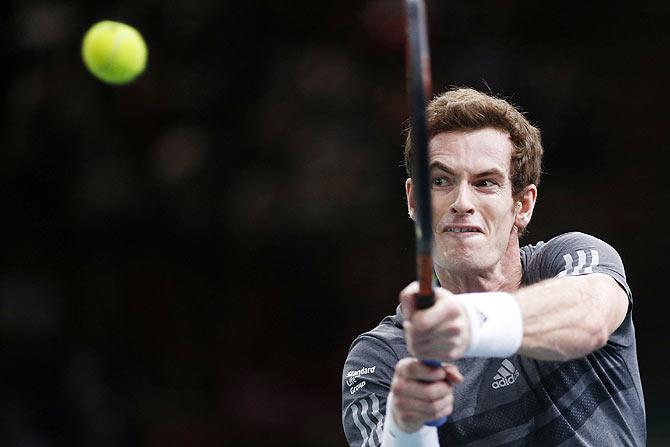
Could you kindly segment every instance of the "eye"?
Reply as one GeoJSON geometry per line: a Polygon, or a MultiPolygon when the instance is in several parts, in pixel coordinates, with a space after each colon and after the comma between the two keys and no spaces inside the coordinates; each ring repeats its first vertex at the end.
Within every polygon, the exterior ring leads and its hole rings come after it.
{"type": "Polygon", "coordinates": [[[489,179],[484,179],[478,181],[475,186],[479,187],[488,188],[494,187],[499,185],[496,181],[489,179]]]}
{"type": "Polygon", "coordinates": [[[448,185],[448,179],[445,177],[439,176],[437,176],[432,178],[432,183],[434,186],[442,187],[448,185]]]}

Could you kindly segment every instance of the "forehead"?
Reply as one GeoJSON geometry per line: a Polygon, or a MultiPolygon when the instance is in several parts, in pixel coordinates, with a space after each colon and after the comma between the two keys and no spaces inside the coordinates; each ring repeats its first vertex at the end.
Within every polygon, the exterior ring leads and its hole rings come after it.
{"type": "Polygon", "coordinates": [[[457,171],[465,171],[474,173],[481,172],[497,168],[503,172],[509,173],[512,149],[512,144],[508,133],[492,128],[485,128],[471,131],[457,131],[443,132],[436,135],[429,141],[429,164],[436,162],[443,164],[457,171]]]}

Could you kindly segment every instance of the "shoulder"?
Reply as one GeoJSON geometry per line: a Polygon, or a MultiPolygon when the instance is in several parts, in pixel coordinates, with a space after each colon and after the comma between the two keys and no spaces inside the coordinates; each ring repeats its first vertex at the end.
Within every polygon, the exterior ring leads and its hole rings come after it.
{"type": "Polygon", "coordinates": [[[545,242],[524,246],[521,250],[522,262],[526,273],[531,283],[539,280],[557,276],[583,275],[598,271],[612,275],[620,282],[625,282],[625,273],[621,258],[615,248],[608,243],[592,235],[580,232],[569,232],[555,237],[545,242]]]}
{"type": "Polygon", "coordinates": [[[611,251],[616,252],[612,245],[592,235],[581,232],[569,232],[554,237],[546,241],[541,241],[535,244],[523,246],[521,249],[522,255],[528,259],[534,258],[538,256],[556,255],[557,256],[561,254],[566,253],[574,249],[603,248],[607,251],[611,251]]]}
{"type": "Polygon", "coordinates": [[[548,241],[545,245],[548,248],[561,248],[577,246],[606,246],[612,249],[614,248],[610,244],[595,236],[585,233],[575,231],[577,232],[568,232],[554,237],[548,241]]]}
{"type": "Polygon", "coordinates": [[[349,350],[349,358],[362,355],[366,357],[383,357],[393,361],[393,364],[405,356],[406,350],[402,323],[400,323],[397,316],[387,316],[373,329],[362,334],[355,338],[349,350]]]}

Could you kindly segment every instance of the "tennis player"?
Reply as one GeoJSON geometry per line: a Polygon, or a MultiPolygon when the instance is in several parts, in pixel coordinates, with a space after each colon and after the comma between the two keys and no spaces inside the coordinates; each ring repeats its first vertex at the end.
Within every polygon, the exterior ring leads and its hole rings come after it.
{"type": "MultiPolygon", "coordinates": [[[[435,290],[436,304],[427,310],[416,310],[413,302],[419,286],[414,282],[400,293],[401,304],[374,329],[359,336],[351,346],[343,371],[343,426],[350,446],[570,446],[644,446],[646,441],[645,409],[637,358],[632,313],[633,301],[620,256],[614,248],[596,237],[573,231],[533,245],[520,246],[519,237],[530,222],[537,199],[543,150],[539,133],[514,106],[503,100],[471,89],[452,89],[433,100],[427,108],[434,247],[434,270],[441,286],[435,290]],[[430,368],[417,359],[443,360],[443,368],[430,368]],[[448,422],[438,428],[423,425],[448,414],[448,422]]],[[[412,180],[405,181],[409,215],[414,217],[415,201],[412,180]]],[[[409,138],[405,150],[406,166],[411,177],[412,147],[409,138]]]]}

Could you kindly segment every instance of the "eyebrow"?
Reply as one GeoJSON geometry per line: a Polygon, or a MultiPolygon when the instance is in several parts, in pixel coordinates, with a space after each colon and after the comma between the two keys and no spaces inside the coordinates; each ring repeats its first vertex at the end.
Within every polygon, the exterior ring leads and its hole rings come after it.
{"type": "MultiPolygon", "coordinates": [[[[475,174],[474,173],[474,177],[481,178],[479,177],[496,176],[505,178],[505,174],[497,168],[492,168],[475,174]]],[[[446,165],[438,161],[433,161],[435,162],[430,163],[429,168],[431,170],[436,168],[443,171],[449,175],[454,176],[456,175],[453,170],[446,165]]]]}

